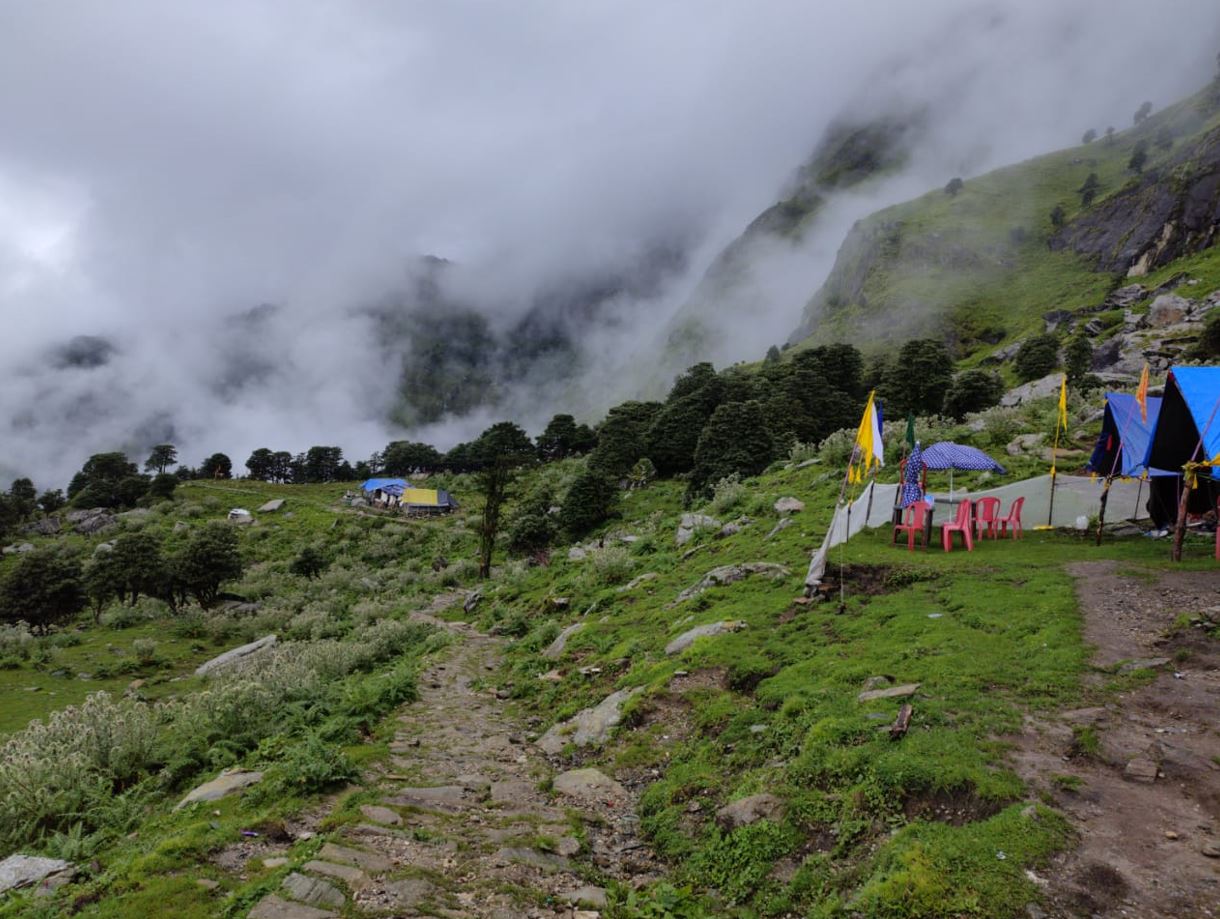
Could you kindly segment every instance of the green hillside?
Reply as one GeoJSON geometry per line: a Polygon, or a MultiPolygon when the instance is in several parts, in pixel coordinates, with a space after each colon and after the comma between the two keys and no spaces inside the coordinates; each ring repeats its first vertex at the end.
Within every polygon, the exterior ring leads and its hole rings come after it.
{"type": "MultiPolygon", "coordinates": [[[[440,480],[464,505],[450,518],[405,520],[343,503],[345,485],[279,486],[245,481],[184,483],[175,498],[123,519],[107,534],[29,538],[89,553],[126,533],[156,533],[171,548],[211,524],[235,529],[245,570],[218,606],[110,603],[95,624],[88,612],[40,638],[10,627],[0,635],[0,696],[8,740],[0,750],[0,852],[46,853],[77,864],[75,880],[45,895],[22,891],[0,899],[0,916],[155,917],[172,898],[177,916],[241,916],[349,845],[369,864],[334,885],[341,915],[402,915],[367,891],[416,891],[420,915],[495,915],[485,903],[552,916],[561,882],[605,888],[604,916],[1019,916],[1046,895],[1028,876],[1074,840],[1060,807],[1074,780],[1065,762],[1060,786],[1032,786],[1015,773],[1004,741],[1028,716],[1105,703],[1148,680],[1146,672],[1090,674],[1068,563],[1106,558],[1150,578],[1166,565],[1166,547],[1143,539],[1109,540],[1099,549],[1077,534],[1031,532],[1023,542],[988,543],[971,552],[907,554],[880,532],[863,535],[834,556],[831,572],[846,571],[845,605],[803,599],[803,573],[836,499],[847,442],[836,436],[805,462],[777,462],[759,477],[720,484],[711,500],[689,508],[737,528],[698,530],[684,546],[674,540],[684,510],[682,481],[661,481],[622,494],[620,515],[570,551],[566,540],[530,560],[497,551],[491,579],[477,580],[479,499],[472,475],[440,480]],[[529,776],[463,799],[459,813],[417,802],[402,785],[443,786],[439,763],[446,755],[492,776],[516,759],[529,776]],[[617,690],[635,690],[607,743],[578,747],[569,739],[547,758],[527,742],[617,690]],[[595,767],[623,784],[639,824],[560,797],[560,770],[595,767]],[[475,698],[511,727],[510,757],[469,744],[422,759],[438,723],[475,735],[475,698]],[[236,678],[201,681],[192,668],[214,654],[269,633],[280,636],[279,657],[236,678]],[[265,780],[243,796],[171,810],[186,791],[228,767],[258,769],[265,780]],[[902,699],[856,700],[863,689],[918,682],[909,732],[897,741],[887,732],[902,699]],[[764,792],[770,795],[764,818],[732,825],[718,814],[728,803],[764,792]],[[769,567],[680,599],[714,569],[755,563],[769,567]],[[279,496],[288,504],[246,526],[222,523],[230,506],[254,507],[279,496]],[[691,627],[730,622],[730,630],[669,654],[665,646],[691,627]],[[532,824],[496,796],[529,797],[546,817],[532,824]],[[464,702],[442,698],[446,666],[459,667],[464,702]],[[325,561],[315,578],[292,570],[306,546],[325,561]],[[788,495],[805,503],[784,529],[773,504],[788,495]],[[542,655],[564,628],[580,623],[560,653],[542,655]],[[548,828],[557,818],[569,826],[571,852],[548,828]]],[[[985,427],[921,427],[921,436],[970,441],[997,453],[1015,430],[1045,430],[1054,423],[1050,405],[993,411],[985,427]]],[[[529,470],[514,488],[518,501],[545,484],[561,495],[586,462],[572,458],[529,470]]],[[[1189,541],[1187,569],[1211,566],[1209,544],[1189,541]]],[[[1017,477],[1044,471],[1040,458],[1016,457],[1009,466],[1017,477]]],[[[1094,408],[1073,400],[1073,430],[1090,436],[1079,420],[1094,408]]],[[[0,578],[20,562],[11,554],[0,561],[0,578]]]]}
{"type": "Polygon", "coordinates": [[[1177,265],[1175,260],[1209,246],[1214,191],[1209,180],[1217,162],[1218,92],[1214,86],[1121,132],[964,181],[956,195],[946,188],[873,214],[855,226],[842,246],[832,275],[806,306],[801,324],[790,339],[797,344],[850,339],[865,348],[925,335],[940,337],[956,346],[964,359],[1042,331],[1044,313],[1098,308],[1108,292],[1131,279],[1155,283],[1178,271],[1188,270],[1201,281],[1183,292],[1196,298],[1217,288],[1211,257],[1205,252],[1177,265]],[[1086,206],[1080,192],[1091,173],[1097,176],[1096,198],[1086,206]],[[1137,146],[1147,151],[1141,174],[1129,167],[1137,146]],[[1191,208],[1207,210],[1198,228],[1189,226],[1191,208]],[[1062,208],[1062,227],[1053,226],[1051,214],[1062,208]]]}

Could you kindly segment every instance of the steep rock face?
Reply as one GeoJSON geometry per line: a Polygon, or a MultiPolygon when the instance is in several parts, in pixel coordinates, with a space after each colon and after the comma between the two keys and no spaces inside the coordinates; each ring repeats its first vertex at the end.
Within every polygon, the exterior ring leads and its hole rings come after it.
{"type": "Polygon", "coordinates": [[[720,310],[749,305],[751,294],[752,267],[760,245],[799,238],[812,225],[830,197],[878,175],[900,168],[906,161],[910,149],[926,126],[926,112],[907,113],[876,118],[866,122],[845,118],[831,125],[812,156],[797,172],[784,198],[760,213],[733,242],[728,245],[711,264],[691,298],[679,313],[670,336],[670,349],[687,350],[695,357],[710,330],[705,324],[720,310]]]}
{"type": "Polygon", "coordinates": [[[1081,215],[1049,240],[1052,250],[1067,249],[1093,260],[1097,271],[1140,277],[1181,257],[1214,245],[1220,223],[1220,127],[1185,145],[1162,167],[1151,171],[1081,215]]]}

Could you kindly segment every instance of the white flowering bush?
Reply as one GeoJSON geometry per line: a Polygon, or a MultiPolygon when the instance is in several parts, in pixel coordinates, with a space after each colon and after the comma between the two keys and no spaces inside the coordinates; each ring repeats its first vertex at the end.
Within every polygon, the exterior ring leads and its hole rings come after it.
{"type": "Polygon", "coordinates": [[[718,481],[713,487],[713,495],[710,502],[709,507],[713,514],[720,515],[726,515],[737,509],[745,502],[749,495],[749,489],[740,481],[740,477],[735,473],[718,481]]]}

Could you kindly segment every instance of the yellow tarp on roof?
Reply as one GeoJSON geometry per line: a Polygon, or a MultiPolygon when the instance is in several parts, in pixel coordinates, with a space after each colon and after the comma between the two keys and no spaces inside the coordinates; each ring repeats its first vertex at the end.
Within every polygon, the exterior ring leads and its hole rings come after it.
{"type": "Polygon", "coordinates": [[[437,489],[408,488],[404,490],[401,500],[404,504],[432,506],[440,506],[440,501],[437,489]]]}

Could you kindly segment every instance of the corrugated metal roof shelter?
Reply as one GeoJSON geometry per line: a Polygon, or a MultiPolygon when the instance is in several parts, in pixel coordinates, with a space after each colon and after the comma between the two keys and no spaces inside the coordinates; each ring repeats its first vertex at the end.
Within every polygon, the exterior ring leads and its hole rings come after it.
{"type": "MultiPolygon", "coordinates": [[[[1131,394],[1112,392],[1106,394],[1106,403],[1102,429],[1087,468],[1092,472],[1107,476],[1113,471],[1117,476],[1138,477],[1145,473],[1147,456],[1163,400],[1158,397],[1147,397],[1147,423],[1143,419],[1136,397],[1131,394]]],[[[1173,473],[1160,470],[1148,470],[1150,475],[1172,475],[1173,473]]]]}

